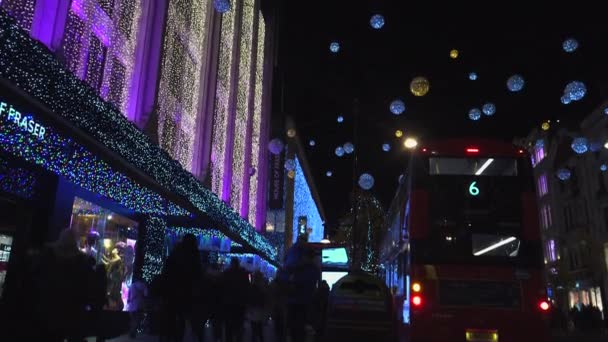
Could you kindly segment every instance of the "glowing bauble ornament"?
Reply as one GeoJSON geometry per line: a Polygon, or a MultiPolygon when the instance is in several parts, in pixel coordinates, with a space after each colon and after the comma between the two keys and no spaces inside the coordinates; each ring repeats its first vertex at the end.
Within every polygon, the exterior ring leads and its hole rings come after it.
{"type": "Polygon", "coordinates": [[[568,53],[572,53],[573,52],[578,48],[579,44],[577,40],[573,38],[569,38],[565,40],[564,41],[562,45],[563,50],[568,53]]]}
{"type": "Polygon", "coordinates": [[[382,150],[385,152],[391,151],[390,150],[391,148],[389,144],[388,143],[384,143],[382,146],[382,150]]]}
{"type": "Polygon", "coordinates": [[[571,147],[574,152],[578,154],[582,154],[588,151],[589,148],[589,144],[587,138],[581,137],[576,137],[578,138],[574,138],[571,147]]]}
{"type": "Polygon", "coordinates": [[[403,136],[403,132],[400,130],[396,130],[395,132],[395,136],[398,138],[402,137],[403,136]]]}
{"type": "Polygon", "coordinates": [[[469,111],[468,116],[470,120],[476,121],[480,119],[482,114],[481,110],[480,110],[477,108],[473,108],[469,111]]]}
{"type": "Polygon", "coordinates": [[[286,170],[291,171],[295,170],[295,165],[296,167],[295,161],[293,159],[289,159],[285,161],[285,165],[284,166],[286,170]]]}
{"type": "Polygon", "coordinates": [[[385,22],[385,20],[383,16],[379,14],[376,14],[371,17],[370,22],[371,27],[378,30],[379,29],[380,29],[384,26],[385,22]]]}
{"type": "Polygon", "coordinates": [[[316,145],[316,144],[315,140],[310,140],[309,142],[309,146],[311,146],[311,147],[316,145]]]}
{"type": "Polygon", "coordinates": [[[477,73],[473,72],[470,72],[468,76],[469,80],[473,80],[471,81],[477,80],[478,76],[477,73]]]}
{"type": "Polygon", "coordinates": [[[492,103],[487,103],[482,106],[482,112],[487,116],[491,116],[495,114],[496,108],[494,104],[492,103]]]}
{"type": "Polygon", "coordinates": [[[564,94],[564,95],[561,96],[560,100],[562,104],[569,104],[571,101],[570,97],[564,94]]]}
{"type": "Polygon", "coordinates": [[[583,82],[577,81],[572,81],[566,85],[564,92],[564,96],[566,96],[570,98],[570,100],[575,101],[581,100],[585,95],[586,93],[586,87],[583,82]]]}
{"type": "Polygon", "coordinates": [[[459,52],[457,49],[452,49],[450,52],[450,56],[453,60],[454,59],[458,58],[459,52]]]}
{"type": "Polygon", "coordinates": [[[336,156],[341,157],[343,156],[345,152],[342,146],[338,146],[335,150],[335,152],[336,156]]]}
{"type": "Polygon", "coordinates": [[[606,172],[604,171],[608,170],[608,166],[604,163],[600,165],[600,169],[602,172],[606,172]]]}
{"type": "Polygon", "coordinates": [[[337,118],[337,122],[340,123],[342,123],[344,119],[342,116],[338,116],[337,118]]]}
{"type": "Polygon", "coordinates": [[[272,154],[277,155],[283,150],[284,145],[282,141],[280,139],[276,138],[270,141],[268,147],[269,150],[272,154]]]}
{"type": "Polygon", "coordinates": [[[292,171],[288,171],[288,176],[291,180],[292,179],[295,177],[295,171],[291,170],[292,171]]]}
{"type": "Polygon", "coordinates": [[[541,129],[545,131],[549,130],[550,129],[550,125],[548,121],[546,121],[541,124],[541,129]]]}
{"type": "Polygon", "coordinates": [[[403,101],[399,99],[395,99],[397,100],[393,100],[390,105],[390,109],[391,113],[395,115],[399,115],[403,113],[405,110],[405,105],[403,101]]]}
{"type": "Polygon", "coordinates": [[[214,0],[213,3],[213,5],[216,11],[220,13],[224,13],[229,11],[231,7],[230,2],[229,0],[214,0]]]}
{"type": "Polygon", "coordinates": [[[292,138],[296,136],[296,130],[292,128],[291,128],[287,130],[287,136],[290,138],[292,138]]]}
{"type": "Polygon", "coordinates": [[[607,115],[608,115],[608,107],[605,107],[604,110],[604,114],[607,115]]]}
{"type": "Polygon", "coordinates": [[[522,76],[517,74],[512,76],[507,80],[507,88],[512,92],[517,92],[522,90],[524,86],[525,82],[522,76]]]}
{"type": "Polygon", "coordinates": [[[417,77],[416,77],[411,81],[410,86],[410,90],[414,96],[423,96],[427,94],[429,92],[430,84],[427,78],[421,76],[417,77]]]}
{"type": "Polygon", "coordinates": [[[334,53],[335,53],[339,52],[340,48],[340,44],[337,42],[331,42],[329,47],[331,52],[334,53]]]}
{"type": "Polygon", "coordinates": [[[571,172],[570,170],[565,168],[560,168],[556,173],[557,177],[561,180],[563,181],[568,180],[571,176],[571,172]]]}
{"type": "Polygon", "coordinates": [[[327,171],[326,174],[327,177],[331,177],[333,175],[332,171],[327,171]]]}
{"type": "Polygon", "coordinates": [[[348,142],[343,145],[343,147],[344,151],[348,154],[351,154],[354,150],[354,145],[352,143],[348,142]]]}
{"type": "Polygon", "coordinates": [[[361,188],[365,190],[368,190],[372,188],[374,184],[374,178],[370,174],[364,173],[365,174],[361,174],[359,178],[358,183],[361,188]]]}

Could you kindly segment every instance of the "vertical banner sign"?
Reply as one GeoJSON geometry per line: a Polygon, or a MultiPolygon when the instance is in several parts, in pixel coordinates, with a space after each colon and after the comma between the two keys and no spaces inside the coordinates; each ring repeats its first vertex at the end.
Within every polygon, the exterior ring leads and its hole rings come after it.
{"type": "Polygon", "coordinates": [[[278,155],[270,154],[270,171],[269,194],[268,199],[269,197],[268,209],[272,210],[275,209],[283,209],[284,187],[284,153],[279,153],[278,155]]]}

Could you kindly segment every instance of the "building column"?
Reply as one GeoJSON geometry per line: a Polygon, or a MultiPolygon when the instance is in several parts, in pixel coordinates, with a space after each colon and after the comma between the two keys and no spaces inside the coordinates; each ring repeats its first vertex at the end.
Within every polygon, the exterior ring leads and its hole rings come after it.
{"type": "Polygon", "coordinates": [[[32,26],[30,33],[31,37],[41,42],[45,45],[52,51],[57,51],[61,46],[68,11],[72,1],[70,0],[46,0],[42,1],[38,0],[36,4],[32,26]]]}
{"type": "Polygon", "coordinates": [[[167,225],[165,218],[157,216],[144,216],[142,220],[139,232],[138,241],[141,245],[136,249],[136,258],[134,268],[134,278],[138,279],[142,279],[149,284],[153,281],[155,277],[161,273],[164,265],[164,250],[165,232],[167,225]]]}

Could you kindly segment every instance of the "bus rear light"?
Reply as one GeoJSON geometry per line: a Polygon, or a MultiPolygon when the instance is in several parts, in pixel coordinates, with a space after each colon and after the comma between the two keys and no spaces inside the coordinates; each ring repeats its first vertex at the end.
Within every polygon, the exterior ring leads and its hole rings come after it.
{"type": "Polygon", "coordinates": [[[550,309],[550,305],[547,301],[543,300],[541,300],[538,305],[539,309],[544,312],[548,311],[550,309]]]}
{"type": "Polygon", "coordinates": [[[417,307],[421,307],[423,302],[422,297],[420,295],[416,295],[412,297],[412,302],[413,306],[417,307]]]}
{"type": "Polygon", "coordinates": [[[466,147],[466,152],[469,153],[478,153],[479,151],[479,149],[475,147],[468,147],[467,149],[466,147]]]}
{"type": "Polygon", "coordinates": [[[422,287],[420,283],[416,282],[415,281],[412,285],[412,291],[417,293],[421,291],[422,289],[422,287]]]}

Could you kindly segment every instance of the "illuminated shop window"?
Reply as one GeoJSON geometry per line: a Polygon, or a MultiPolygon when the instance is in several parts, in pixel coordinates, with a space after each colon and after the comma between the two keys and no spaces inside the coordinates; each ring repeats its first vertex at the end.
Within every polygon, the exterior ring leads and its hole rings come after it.
{"type": "Polygon", "coordinates": [[[107,309],[114,310],[127,310],[128,293],[132,282],[136,243],[137,239],[138,223],[130,219],[120,215],[100,206],[76,197],[74,201],[70,228],[74,230],[78,239],[78,246],[81,251],[95,259],[97,263],[105,265],[108,283],[107,292],[107,309]]]}

